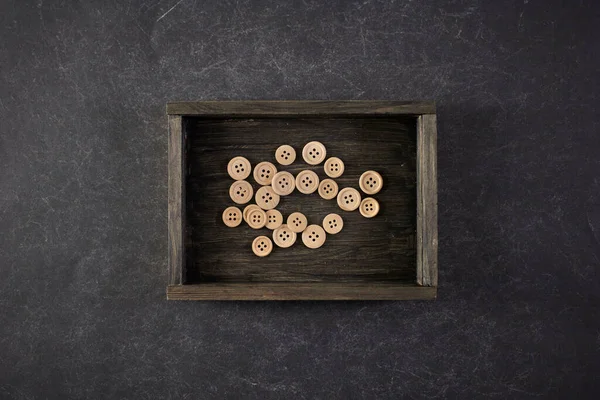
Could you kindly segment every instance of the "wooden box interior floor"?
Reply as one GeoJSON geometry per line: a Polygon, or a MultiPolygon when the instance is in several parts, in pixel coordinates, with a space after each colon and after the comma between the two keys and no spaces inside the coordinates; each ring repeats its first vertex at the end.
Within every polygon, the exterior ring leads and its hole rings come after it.
{"type": "MultiPolygon", "coordinates": [[[[185,144],[186,161],[185,168],[185,283],[220,282],[380,282],[415,284],[416,279],[416,117],[349,116],[345,117],[273,118],[226,118],[184,117],[183,128],[187,137],[185,144]],[[243,210],[244,205],[235,205],[228,193],[232,180],[227,173],[227,163],[235,156],[245,156],[254,166],[261,161],[270,161],[280,170],[286,170],[295,175],[303,169],[315,170],[321,180],[327,178],[322,165],[310,166],[303,161],[301,154],[304,144],[313,140],[321,141],[327,147],[327,156],[337,156],[345,162],[345,172],[337,181],[340,189],[349,186],[359,189],[358,181],[362,172],[372,169],[381,173],[385,187],[375,196],[381,207],[379,215],[371,219],[363,218],[358,211],[350,212],[341,211],[335,200],[324,200],[316,193],[305,195],[295,191],[292,195],[282,196],[278,209],[286,216],[297,210],[307,215],[309,224],[321,224],[323,217],[330,213],[338,213],[344,218],[344,228],[338,235],[328,235],[325,244],[317,250],[304,247],[299,234],[295,245],[287,249],[275,247],[269,256],[261,258],[254,255],[251,249],[252,240],[259,235],[271,236],[272,231],[267,229],[253,230],[245,222],[236,228],[226,228],[221,219],[222,211],[232,204],[243,210]],[[275,148],[283,144],[293,145],[297,153],[296,161],[291,166],[280,166],[274,159],[275,148]]],[[[260,187],[250,175],[248,179],[255,191],[260,187]]]]}

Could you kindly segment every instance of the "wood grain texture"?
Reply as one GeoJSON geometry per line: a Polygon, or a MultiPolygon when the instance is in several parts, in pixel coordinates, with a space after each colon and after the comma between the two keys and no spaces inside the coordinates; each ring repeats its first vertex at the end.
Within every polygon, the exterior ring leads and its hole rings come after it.
{"type": "Polygon", "coordinates": [[[375,284],[365,283],[234,283],[227,284],[218,283],[204,283],[206,284],[168,286],[166,297],[170,300],[432,300],[436,298],[438,288],[419,286],[415,284],[409,285],[382,283],[375,284]]]}
{"type": "Polygon", "coordinates": [[[422,115],[417,122],[417,141],[418,145],[417,166],[418,175],[417,182],[418,197],[417,204],[417,238],[418,242],[417,267],[417,282],[424,286],[438,286],[438,239],[437,216],[437,131],[435,115],[422,115]]]}
{"type": "Polygon", "coordinates": [[[183,148],[184,144],[182,120],[181,116],[169,116],[168,121],[169,129],[168,152],[168,252],[168,278],[169,284],[180,284],[184,283],[184,242],[183,238],[184,232],[185,209],[184,205],[185,191],[183,180],[184,153],[183,148]]]}
{"type": "MultiPolygon", "coordinates": [[[[416,117],[283,118],[230,119],[188,117],[185,124],[188,140],[186,190],[186,278],[188,283],[225,282],[386,282],[416,284],[416,117]],[[329,235],[323,247],[315,250],[306,248],[299,239],[293,247],[288,249],[275,248],[268,257],[258,258],[251,252],[251,242],[257,235],[272,235],[269,229],[253,230],[244,223],[236,228],[226,228],[221,219],[222,210],[233,204],[227,192],[233,180],[228,176],[226,167],[231,158],[241,155],[249,159],[253,166],[262,161],[274,161],[275,149],[282,144],[293,145],[299,155],[304,144],[316,139],[325,144],[329,156],[341,157],[346,166],[345,174],[336,180],[341,188],[348,186],[358,188],[358,179],[364,170],[375,169],[383,175],[384,187],[375,197],[381,204],[380,215],[371,219],[363,218],[358,211],[346,212],[339,209],[335,200],[324,200],[317,194],[305,195],[298,192],[282,197],[278,208],[286,218],[291,212],[300,211],[308,217],[310,223],[319,224],[328,213],[337,212],[344,218],[344,229],[338,235],[329,235]]],[[[322,165],[310,167],[299,156],[295,163],[279,169],[296,174],[304,169],[314,170],[322,180],[326,177],[322,165]]],[[[260,187],[250,178],[255,190],[260,187]]]]}
{"type": "Polygon", "coordinates": [[[167,104],[167,114],[191,116],[195,115],[210,116],[224,116],[231,117],[278,116],[297,117],[314,116],[369,115],[408,115],[435,114],[435,102],[370,101],[204,101],[202,102],[173,102],[167,104]]]}

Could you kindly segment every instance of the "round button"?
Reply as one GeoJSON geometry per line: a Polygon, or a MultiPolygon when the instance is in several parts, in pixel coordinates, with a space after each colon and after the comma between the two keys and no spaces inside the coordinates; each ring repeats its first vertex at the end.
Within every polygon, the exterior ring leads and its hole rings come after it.
{"type": "Polygon", "coordinates": [[[256,165],[254,169],[253,175],[256,182],[263,186],[271,184],[272,177],[277,173],[277,168],[273,164],[269,162],[263,161],[256,165]]]}
{"type": "Polygon", "coordinates": [[[230,187],[229,193],[232,200],[237,204],[244,204],[248,203],[251,199],[253,194],[253,189],[251,185],[246,181],[240,180],[233,183],[230,187]]]}
{"type": "Polygon", "coordinates": [[[231,206],[224,210],[222,217],[223,221],[227,227],[235,227],[239,226],[242,220],[242,212],[237,207],[231,206]]]}
{"type": "Polygon", "coordinates": [[[359,185],[362,191],[367,194],[372,195],[377,193],[381,190],[383,185],[383,181],[381,176],[378,172],[370,170],[363,173],[359,180],[359,185]]]}
{"type": "Polygon", "coordinates": [[[273,191],[277,194],[281,196],[285,196],[290,194],[294,191],[295,187],[295,180],[292,174],[286,171],[280,171],[273,176],[271,184],[272,184],[273,191]]]}
{"type": "Polygon", "coordinates": [[[287,248],[293,245],[297,238],[297,234],[289,229],[286,224],[284,224],[277,228],[273,231],[273,240],[278,247],[287,248]]]}
{"type": "Polygon", "coordinates": [[[278,205],[280,200],[280,196],[274,192],[271,186],[263,186],[257,190],[255,197],[256,204],[261,208],[265,210],[269,210],[274,208],[278,205]]]}
{"type": "Polygon", "coordinates": [[[308,220],[307,220],[306,216],[299,212],[294,212],[288,216],[287,220],[287,224],[288,228],[294,232],[299,233],[305,230],[308,224],[308,220]]]}
{"type": "Polygon", "coordinates": [[[325,172],[329,177],[334,178],[338,178],[343,174],[344,170],[344,164],[341,159],[335,157],[331,157],[325,162],[324,167],[325,172]]]}
{"type": "Polygon", "coordinates": [[[367,218],[371,218],[377,215],[379,211],[380,207],[378,201],[373,198],[369,197],[362,200],[359,210],[361,214],[362,215],[367,218]]]}
{"type": "Polygon", "coordinates": [[[306,228],[302,234],[302,240],[305,245],[310,248],[315,249],[321,247],[324,243],[326,239],[326,234],[322,227],[318,225],[311,225],[306,228]]]}
{"type": "Polygon", "coordinates": [[[348,187],[343,189],[338,193],[337,200],[338,205],[342,210],[347,211],[354,211],[359,207],[361,199],[361,195],[356,189],[348,187]]]}
{"type": "Polygon", "coordinates": [[[251,169],[251,165],[249,161],[243,157],[239,156],[231,159],[227,167],[228,174],[235,180],[244,180],[250,175],[251,169]]]}
{"type": "Polygon", "coordinates": [[[250,211],[255,208],[257,209],[261,209],[255,204],[250,204],[246,206],[243,211],[243,220],[247,222],[248,224],[248,220],[247,218],[249,211],[250,211]]]}
{"type": "Polygon", "coordinates": [[[258,236],[253,240],[252,245],[252,249],[255,254],[260,257],[264,257],[271,253],[273,246],[271,239],[266,236],[258,236]]]}
{"type": "Polygon", "coordinates": [[[271,210],[266,211],[267,221],[266,225],[265,225],[267,228],[272,230],[277,228],[281,226],[283,222],[283,217],[280,211],[279,211],[275,209],[271,209],[271,210]]]}
{"type": "Polygon", "coordinates": [[[250,227],[254,229],[259,229],[265,226],[267,218],[265,211],[259,208],[252,208],[248,213],[247,218],[247,222],[250,227]]]}
{"type": "Polygon", "coordinates": [[[326,232],[330,234],[336,234],[340,232],[343,228],[343,220],[341,216],[335,213],[331,213],[326,216],[323,220],[323,227],[326,232]]]}
{"type": "Polygon", "coordinates": [[[310,194],[317,190],[319,183],[319,179],[316,173],[312,171],[308,170],[302,170],[296,177],[296,186],[301,193],[306,194],[310,194]]]}
{"type": "Polygon", "coordinates": [[[292,164],[295,160],[296,156],[296,150],[291,146],[287,145],[283,145],[278,147],[275,153],[275,157],[278,163],[282,165],[288,165],[292,164]]]}
{"type": "Polygon", "coordinates": [[[319,184],[318,191],[319,195],[324,199],[329,200],[335,198],[338,193],[338,185],[334,180],[330,179],[325,179],[319,184]]]}
{"type": "Polygon", "coordinates": [[[306,144],[303,149],[302,154],[303,158],[305,162],[311,165],[317,165],[321,163],[325,159],[326,155],[326,150],[325,146],[321,143],[317,141],[313,141],[306,144]]]}

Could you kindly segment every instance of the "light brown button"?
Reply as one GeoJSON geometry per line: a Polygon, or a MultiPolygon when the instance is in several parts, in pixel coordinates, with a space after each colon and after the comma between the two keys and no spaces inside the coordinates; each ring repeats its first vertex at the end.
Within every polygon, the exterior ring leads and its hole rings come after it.
{"type": "Polygon", "coordinates": [[[338,178],[343,174],[344,170],[344,164],[341,159],[335,157],[331,157],[325,162],[324,166],[324,170],[327,175],[332,178],[338,178]]]}
{"type": "Polygon", "coordinates": [[[292,174],[286,171],[281,171],[276,173],[272,180],[272,185],[273,191],[277,194],[281,196],[285,196],[290,194],[294,191],[295,187],[295,179],[292,174]]]}
{"type": "Polygon", "coordinates": [[[255,181],[261,185],[270,185],[273,177],[277,172],[277,168],[273,164],[269,162],[263,161],[255,166],[253,174],[255,181]]]}
{"type": "Polygon", "coordinates": [[[289,229],[286,224],[284,224],[277,228],[273,231],[273,240],[278,247],[287,248],[293,245],[297,238],[297,234],[289,229]]]}
{"type": "Polygon", "coordinates": [[[316,173],[312,171],[308,170],[302,170],[296,177],[296,186],[299,191],[304,194],[310,194],[317,190],[319,183],[319,179],[316,173]]]}
{"type": "Polygon", "coordinates": [[[253,191],[251,184],[246,181],[240,180],[233,183],[230,187],[229,193],[232,200],[237,204],[246,204],[252,199],[253,191]]]}
{"type": "Polygon", "coordinates": [[[334,180],[330,179],[325,179],[319,184],[318,191],[319,195],[324,199],[329,200],[335,198],[338,193],[338,185],[334,180]]]}
{"type": "Polygon", "coordinates": [[[255,204],[250,204],[246,206],[243,211],[243,220],[247,222],[248,223],[247,217],[250,210],[254,209],[252,208],[261,209],[255,204]]]}
{"type": "Polygon", "coordinates": [[[252,208],[247,215],[247,222],[250,227],[254,229],[259,229],[265,226],[267,219],[265,211],[259,208],[252,208]]]}
{"type": "Polygon", "coordinates": [[[321,163],[325,159],[326,155],[326,150],[325,146],[321,143],[317,141],[313,141],[306,144],[303,149],[302,154],[303,158],[305,162],[311,165],[317,165],[321,163]]]}
{"type": "Polygon", "coordinates": [[[239,208],[232,206],[224,210],[222,217],[223,221],[227,227],[235,227],[239,226],[242,221],[242,213],[239,208]]]}
{"type": "Polygon", "coordinates": [[[280,200],[280,196],[274,192],[271,186],[263,186],[257,190],[255,197],[256,204],[261,208],[265,210],[269,210],[274,208],[278,205],[280,200]]]}
{"type": "Polygon", "coordinates": [[[302,239],[304,244],[308,247],[314,249],[321,247],[324,243],[326,239],[326,234],[322,227],[318,225],[310,225],[302,232],[302,239]]]}
{"type": "Polygon", "coordinates": [[[283,222],[283,217],[280,211],[279,211],[275,209],[271,209],[271,210],[266,211],[267,221],[266,225],[265,225],[267,228],[272,230],[277,228],[281,226],[283,222]]]}
{"type": "Polygon", "coordinates": [[[382,189],[383,183],[382,177],[379,173],[375,171],[371,170],[364,172],[361,176],[359,180],[359,185],[362,191],[367,194],[372,195],[378,193],[382,189]]]}
{"type": "Polygon", "coordinates": [[[266,236],[258,236],[253,240],[252,245],[252,250],[257,256],[262,257],[269,255],[273,249],[273,245],[271,240],[266,236]]]}
{"type": "Polygon", "coordinates": [[[244,180],[250,175],[251,169],[251,165],[249,161],[243,157],[239,156],[231,159],[227,166],[228,174],[235,180],[244,180]]]}
{"type": "Polygon", "coordinates": [[[361,214],[362,215],[367,218],[371,218],[377,215],[379,211],[380,207],[378,201],[373,198],[369,197],[364,199],[363,199],[360,205],[360,209],[359,210],[361,214]]]}
{"type": "Polygon", "coordinates": [[[338,205],[342,210],[347,211],[351,211],[355,210],[359,207],[361,199],[361,195],[356,189],[348,187],[343,189],[338,193],[337,197],[337,201],[338,205]]]}
{"type": "Polygon", "coordinates": [[[305,215],[299,212],[294,212],[288,216],[287,220],[287,224],[288,228],[294,232],[299,233],[305,230],[308,225],[308,221],[305,215]]]}
{"type": "Polygon", "coordinates": [[[326,232],[330,234],[336,234],[340,232],[343,228],[343,220],[341,216],[335,213],[331,213],[326,216],[323,220],[323,227],[326,232]]]}
{"type": "Polygon", "coordinates": [[[295,149],[291,146],[287,145],[283,145],[278,147],[275,153],[275,157],[278,163],[282,165],[290,165],[295,161],[296,157],[296,153],[295,149]]]}

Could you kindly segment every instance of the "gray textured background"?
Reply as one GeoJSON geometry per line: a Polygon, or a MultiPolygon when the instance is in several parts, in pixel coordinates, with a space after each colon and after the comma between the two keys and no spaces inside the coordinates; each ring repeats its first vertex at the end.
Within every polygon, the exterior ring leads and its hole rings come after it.
{"type": "Polygon", "coordinates": [[[600,389],[597,377],[600,355],[599,293],[600,217],[598,82],[600,7],[596,1],[309,1],[90,1],[1,1],[0,5],[0,399],[51,398],[309,398],[468,398],[589,397],[600,389]],[[167,242],[166,101],[202,99],[432,99],[438,102],[439,156],[440,291],[437,302],[259,303],[178,303],[165,301],[167,242]]]}

